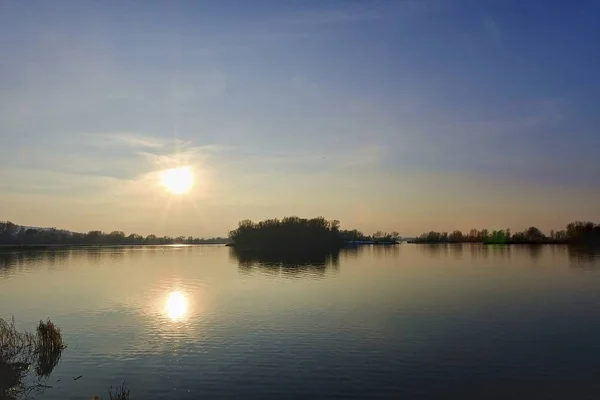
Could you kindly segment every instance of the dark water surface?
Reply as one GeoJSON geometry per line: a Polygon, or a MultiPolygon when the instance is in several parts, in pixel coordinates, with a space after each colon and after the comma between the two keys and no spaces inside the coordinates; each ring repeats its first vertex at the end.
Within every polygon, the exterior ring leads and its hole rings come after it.
{"type": "Polygon", "coordinates": [[[51,317],[61,329],[68,345],[41,399],[84,399],[96,394],[107,398],[107,388],[126,379],[136,399],[244,398],[249,399],[328,398],[513,398],[600,399],[600,255],[563,246],[403,245],[388,247],[366,247],[341,251],[339,255],[298,267],[237,257],[224,246],[81,249],[0,253],[0,317],[8,319],[14,314],[18,327],[32,329],[40,318],[51,317]]]}

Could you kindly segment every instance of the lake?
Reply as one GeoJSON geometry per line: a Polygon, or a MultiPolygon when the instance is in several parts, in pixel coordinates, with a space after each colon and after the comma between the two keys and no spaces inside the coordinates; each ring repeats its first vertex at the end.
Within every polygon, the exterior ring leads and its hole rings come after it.
{"type": "Polygon", "coordinates": [[[126,381],[136,399],[202,399],[221,398],[268,399],[313,398],[511,398],[570,399],[600,398],[600,254],[564,246],[403,245],[369,246],[342,250],[339,254],[297,265],[240,257],[231,249],[220,245],[73,249],[0,253],[0,318],[9,319],[14,315],[18,327],[32,329],[40,319],[51,318],[61,329],[68,347],[47,383],[52,386],[36,398],[43,399],[90,399],[95,394],[107,399],[107,389],[126,381]]]}

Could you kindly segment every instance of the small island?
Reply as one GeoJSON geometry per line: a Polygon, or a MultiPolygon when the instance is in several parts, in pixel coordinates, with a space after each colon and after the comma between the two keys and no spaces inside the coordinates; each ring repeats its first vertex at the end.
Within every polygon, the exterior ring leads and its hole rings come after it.
{"type": "Polygon", "coordinates": [[[265,251],[303,251],[308,249],[313,250],[329,250],[338,249],[347,245],[372,244],[378,245],[391,244],[399,244],[400,237],[397,232],[387,233],[379,231],[369,237],[357,230],[340,230],[340,221],[336,220],[329,221],[322,217],[318,217],[309,219],[292,216],[281,219],[270,219],[262,221],[256,223],[250,220],[244,220],[240,222],[237,228],[229,232],[230,246],[240,250],[265,251]]]}

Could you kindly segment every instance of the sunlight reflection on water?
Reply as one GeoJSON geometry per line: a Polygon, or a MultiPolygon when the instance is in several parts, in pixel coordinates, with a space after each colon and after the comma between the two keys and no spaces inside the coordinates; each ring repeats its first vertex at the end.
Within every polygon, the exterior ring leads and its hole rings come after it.
{"type": "Polygon", "coordinates": [[[165,309],[168,316],[171,320],[176,321],[183,319],[187,316],[187,310],[188,306],[186,297],[182,293],[178,291],[174,291],[169,294],[165,305],[165,309]]]}

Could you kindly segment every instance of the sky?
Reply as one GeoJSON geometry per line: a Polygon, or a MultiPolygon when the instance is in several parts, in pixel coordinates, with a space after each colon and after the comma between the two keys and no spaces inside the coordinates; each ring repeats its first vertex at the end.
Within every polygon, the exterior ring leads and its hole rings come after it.
{"type": "Polygon", "coordinates": [[[224,235],[244,219],[259,220],[290,215],[336,219],[347,229],[397,231],[408,237],[425,231],[479,228],[520,230],[532,225],[548,232],[574,220],[600,221],[600,114],[597,109],[600,94],[600,23],[600,1],[425,0],[187,1],[0,1],[0,218],[29,226],[52,226],[76,231],[115,230],[144,234],[209,236],[224,235]],[[161,171],[184,166],[191,169],[195,181],[190,193],[170,194],[161,183],[161,171]]]}

